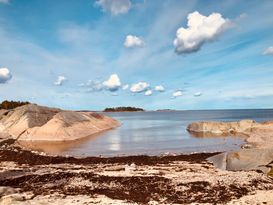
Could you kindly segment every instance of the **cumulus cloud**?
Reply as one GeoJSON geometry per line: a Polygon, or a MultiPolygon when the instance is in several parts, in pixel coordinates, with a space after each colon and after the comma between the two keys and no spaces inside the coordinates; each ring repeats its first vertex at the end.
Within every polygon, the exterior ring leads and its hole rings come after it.
{"type": "Polygon", "coordinates": [[[172,96],[175,98],[183,95],[182,91],[178,90],[174,92],[173,92],[172,96]]]}
{"type": "Polygon", "coordinates": [[[127,48],[139,47],[143,47],[145,45],[144,41],[140,38],[136,36],[131,35],[127,35],[124,42],[124,46],[127,48]]]}
{"type": "Polygon", "coordinates": [[[224,19],[220,13],[213,13],[208,16],[205,16],[196,11],[195,12],[188,14],[187,28],[182,27],[178,29],[176,33],[176,37],[173,43],[175,48],[175,50],[178,54],[196,52],[201,48],[203,44],[207,42],[212,41],[217,37],[224,31],[231,26],[231,21],[228,19],[224,19]]]}
{"type": "Polygon", "coordinates": [[[164,92],[165,90],[165,88],[161,85],[157,85],[159,86],[155,86],[155,90],[159,92],[164,92]]]}
{"type": "Polygon", "coordinates": [[[96,92],[104,90],[107,90],[113,92],[117,91],[122,85],[118,75],[117,74],[113,74],[108,78],[109,79],[105,81],[95,80],[88,80],[87,83],[82,83],[78,84],[79,87],[83,87],[87,88],[86,92],[96,92]]]}
{"type": "Polygon", "coordinates": [[[202,95],[202,93],[201,92],[197,92],[193,94],[195,95],[193,96],[198,97],[202,95]]]}
{"type": "Polygon", "coordinates": [[[0,0],[0,3],[4,4],[8,4],[9,2],[9,0],[0,0]]]}
{"type": "Polygon", "coordinates": [[[127,90],[129,87],[129,85],[127,84],[122,86],[122,90],[127,90]]]}
{"type": "Polygon", "coordinates": [[[273,55],[273,46],[271,46],[267,48],[263,53],[263,55],[273,55]]]}
{"type": "Polygon", "coordinates": [[[12,76],[8,68],[0,68],[0,84],[3,84],[8,82],[12,77],[12,76]]]}
{"type": "Polygon", "coordinates": [[[104,81],[103,84],[107,90],[108,89],[110,91],[114,91],[118,90],[121,85],[120,79],[119,78],[117,74],[112,74],[107,81],[104,81]]]}
{"type": "Polygon", "coordinates": [[[129,0],[97,0],[95,3],[96,6],[100,6],[104,12],[109,12],[112,14],[110,15],[116,16],[118,15],[127,13],[130,9],[132,5],[131,1],[129,0]]]}
{"type": "Polygon", "coordinates": [[[53,85],[60,86],[68,79],[66,77],[62,76],[58,76],[57,80],[53,83],[55,84],[53,85]]]}
{"type": "Polygon", "coordinates": [[[153,94],[152,90],[147,90],[145,93],[146,96],[151,96],[153,94]]]}
{"type": "Polygon", "coordinates": [[[138,93],[142,92],[147,91],[147,90],[150,86],[148,83],[144,82],[137,82],[139,83],[132,84],[131,89],[130,87],[130,91],[134,93],[138,93]]]}

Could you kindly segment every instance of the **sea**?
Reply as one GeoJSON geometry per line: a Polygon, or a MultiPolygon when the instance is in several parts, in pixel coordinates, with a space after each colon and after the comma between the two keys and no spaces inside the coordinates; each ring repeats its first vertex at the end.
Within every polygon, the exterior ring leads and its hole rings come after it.
{"type": "Polygon", "coordinates": [[[48,153],[49,154],[67,155],[79,157],[88,156],[107,156],[146,155],[186,154],[200,152],[217,152],[237,150],[243,145],[245,139],[241,136],[197,136],[190,133],[186,130],[187,126],[192,122],[201,121],[236,121],[244,119],[251,119],[260,122],[273,120],[273,109],[243,109],[238,110],[208,110],[162,111],[132,112],[123,112],[103,113],[116,119],[121,123],[120,127],[80,140],[72,142],[52,143],[45,144],[45,143],[28,144],[27,147],[48,153]]]}

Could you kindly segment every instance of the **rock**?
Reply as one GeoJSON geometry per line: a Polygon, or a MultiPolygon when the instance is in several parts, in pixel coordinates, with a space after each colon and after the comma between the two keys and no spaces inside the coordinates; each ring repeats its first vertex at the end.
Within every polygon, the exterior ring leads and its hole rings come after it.
{"type": "Polygon", "coordinates": [[[272,163],[273,159],[273,148],[271,149],[248,149],[231,152],[223,153],[217,155],[212,157],[208,158],[208,161],[212,162],[217,168],[225,170],[236,171],[247,170],[245,171],[254,170],[258,170],[267,173],[270,171],[270,163],[272,163]]]}
{"type": "Polygon", "coordinates": [[[252,120],[242,120],[238,122],[194,122],[188,125],[187,130],[191,132],[204,133],[205,133],[224,134],[231,133],[231,134],[235,133],[239,133],[244,132],[251,131],[252,127],[256,124],[256,122],[252,120]]]}
{"type": "Polygon", "coordinates": [[[204,137],[217,134],[220,135],[227,135],[225,134],[234,135],[242,135],[247,137],[246,140],[247,144],[242,147],[246,149],[244,149],[237,151],[219,154],[208,159],[210,161],[218,168],[223,169],[235,171],[244,170],[258,170],[267,173],[270,171],[270,167],[268,165],[273,162],[273,122],[258,123],[252,120],[244,120],[237,122],[196,122],[189,124],[187,130],[190,132],[201,134],[205,133],[204,137]]]}
{"type": "Polygon", "coordinates": [[[243,144],[241,148],[244,149],[249,149],[253,148],[253,145],[249,144],[244,144],[244,146],[243,144]]]}
{"type": "Polygon", "coordinates": [[[227,158],[227,170],[237,171],[238,170],[265,170],[260,167],[263,167],[269,164],[273,161],[273,148],[271,149],[249,149],[228,153],[227,158]]]}
{"type": "Polygon", "coordinates": [[[270,120],[269,122],[258,123],[252,120],[242,120],[238,122],[194,122],[188,125],[187,130],[192,133],[196,136],[208,137],[218,135],[234,135],[245,136],[248,144],[248,148],[254,147],[261,148],[273,148],[273,124],[270,120]]]}
{"type": "Polygon", "coordinates": [[[83,112],[67,111],[59,109],[40,106],[33,104],[28,104],[7,112],[5,111],[1,111],[0,116],[0,133],[3,135],[10,135],[14,138],[20,141],[68,141],[82,138],[119,126],[119,122],[109,117],[99,114],[92,112],[83,112]],[[1,113],[5,113],[5,115],[1,116],[1,113]]]}
{"type": "Polygon", "coordinates": [[[222,170],[226,170],[227,166],[227,153],[224,152],[224,153],[219,154],[211,157],[207,159],[208,161],[213,163],[214,166],[222,170]]]}

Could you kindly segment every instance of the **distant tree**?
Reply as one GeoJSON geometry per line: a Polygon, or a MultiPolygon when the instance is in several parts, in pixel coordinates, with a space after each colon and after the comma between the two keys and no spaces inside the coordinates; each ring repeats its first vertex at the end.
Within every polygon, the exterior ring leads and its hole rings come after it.
{"type": "Polygon", "coordinates": [[[127,112],[125,111],[129,112],[142,111],[143,111],[145,110],[141,108],[131,107],[115,107],[113,108],[106,108],[105,107],[104,112],[127,112]]]}
{"type": "Polygon", "coordinates": [[[3,101],[0,105],[0,109],[9,109],[7,110],[11,109],[15,109],[14,108],[28,104],[29,104],[29,102],[15,101],[8,101],[7,100],[3,101]]]}

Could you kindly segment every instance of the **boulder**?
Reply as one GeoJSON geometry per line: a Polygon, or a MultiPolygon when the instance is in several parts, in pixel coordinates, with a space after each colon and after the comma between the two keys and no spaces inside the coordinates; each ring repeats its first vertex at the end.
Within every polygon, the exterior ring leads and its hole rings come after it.
{"type": "Polygon", "coordinates": [[[203,122],[194,122],[188,125],[187,130],[191,132],[202,133],[222,134],[233,133],[239,133],[251,131],[252,128],[257,124],[255,121],[251,120],[242,120],[238,122],[215,122],[211,121],[203,122]]]}
{"type": "Polygon", "coordinates": [[[269,164],[273,161],[273,148],[271,149],[247,149],[228,153],[227,158],[227,165],[226,169],[229,170],[235,171],[240,170],[257,170],[261,167],[267,166],[269,164]]]}
{"type": "Polygon", "coordinates": [[[265,173],[269,172],[270,170],[270,166],[269,166],[273,161],[273,148],[269,149],[248,149],[224,153],[219,154],[212,157],[208,158],[208,161],[212,162],[217,168],[224,170],[236,171],[247,170],[245,171],[254,170],[259,170],[265,173]]]}
{"type": "Polygon", "coordinates": [[[82,138],[119,126],[119,122],[109,117],[99,114],[92,112],[83,112],[67,111],[59,109],[40,106],[33,104],[28,104],[14,109],[10,111],[0,111],[0,131],[1,135],[9,135],[13,138],[23,141],[27,140],[34,141],[68,141],[82,138]]]}

